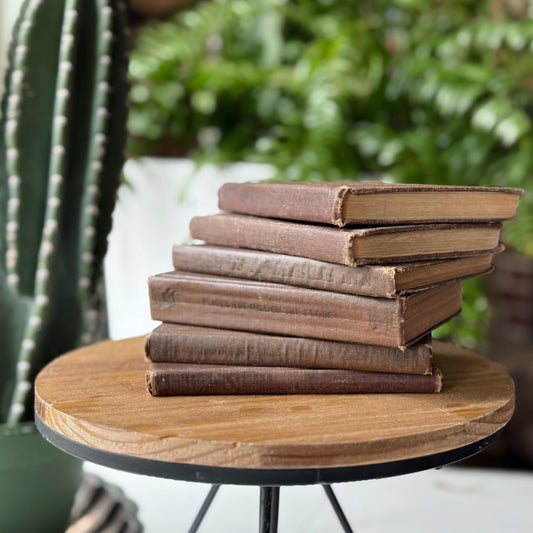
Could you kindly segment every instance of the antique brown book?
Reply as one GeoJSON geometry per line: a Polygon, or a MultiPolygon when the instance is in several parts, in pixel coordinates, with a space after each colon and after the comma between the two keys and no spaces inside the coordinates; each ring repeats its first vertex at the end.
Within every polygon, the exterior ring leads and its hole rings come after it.
{"type": "Polygon", "coordinates": [[[442,376],[436,368],[430,375],[398,374],[345,370],[239,366],[168,363],[151,363],[146,375],[147,390],[154,396],[185,395],[283,394],[334,394],[357,393],[433,393],[440,392],[442,385],[442,376]]]}
{"type": "Polygon", "coordinates": [[[256,366],[272,366],[339,369],[416,374],[427,374],[431,372],[432,350],[431,337],[427,336],[422,340],[403,350],[387,347],[295,337],[269,335],[177,324],[163,323],[146,337],[145,350],[146,355],[152,362],[166,362],[256,366]]]}
{"type": "Polygon", "coordinates": [[[151,314],[153,319],[168,322],[235,330],[313,338],[394,347],[401,347],[411,344],[460,311],[462,298],[460,281],[395,299],[376,298],[295,287],[285,285],[175,271],[154,276],[149,279],[151,314]]]}
{"type": "Polygon", "coordinates": [[[265,182],[261,183],[226,183],[219,189],[219,207],[224,210],[265,217],[316,222],[341,226],[352,224],[392,225],[435,222],[504,221],[514,216],[522,190],[496,187],[453,186],[437,185],[391,184],[376,182],[344,182],[330,183],[292,182],[265,182]]]}
{"type": "Polygon", "coordinates": [[[501,224],[431,224],[352,229],[334,228],[316,224],[307,224],[241,215],[222,214],[208,216],[194,217],[190,223],[190,232],[193,238],[202,240],[209,244],[240,248],[247,248],[303,257],[328,262],[350,265],[394,263],[479,255],[494,254],[498,246],[501,224]]]}
{"type": "MultiPolygon", "coordinates": [[[[356,267],[330,263],[296,256],[244,249],[205,245],[174,245],[173,250],[173,266],[178,270],[202,273],[283,284],[346,293],[389,298],[422,290],[445,283],[492,272],[492,254],[435,261],[412,262],[395,265],[366,265],[356,267]]],[[[501,244],[495,252],[501,252],[505,247],[501,244]]]]}

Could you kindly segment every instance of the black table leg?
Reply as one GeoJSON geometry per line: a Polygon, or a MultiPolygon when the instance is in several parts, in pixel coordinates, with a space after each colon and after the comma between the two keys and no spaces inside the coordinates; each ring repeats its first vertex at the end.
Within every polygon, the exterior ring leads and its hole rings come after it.
{"type": "Polygon", "coordinates": [[[342,526],[345,533],[353,533],[353,531],[333,491],[333,490],[329,484],[324,484],[323,487],[330,502],[342,526]]]}
{"type": "MultiPolygon", "coordinates": [[[[279,503],[279,485],[272,487],[260,487],[260,503],[259,526],[259,533],[277,533],[278,527],[279,503]]],[[[345,533],[354,533],[330,485],[325,483],[323,487],[330,502],[338,518],[345,533]]],[[[203,503],[194,521],[189,530],[189,533],[196,533],[202,522],[220,486],[218,485],[213,485],[203,503]]]]}
{"type": "Polygon", "coordinates": [[[270,513],[271,521],[270,520],[271,527],[271,533],[277,533],[278,526],[279,506],[279,495],[280,487],[272,487],[272,496],[271,515],[270,513]]]}
{"type": "Polygon", "coordinates": [[[277,533],[279,502],[279,487],[260,487],[260,502],[259,525],[259,533],[277,533]]]}
{"type": "Polygon", "coordinates": [[[212,486],[199,511],[194,521],[189,530],[189,533],[196,533],[202,522],[217,492],[220,487],[219,485],[212,485],[212,486]]]}

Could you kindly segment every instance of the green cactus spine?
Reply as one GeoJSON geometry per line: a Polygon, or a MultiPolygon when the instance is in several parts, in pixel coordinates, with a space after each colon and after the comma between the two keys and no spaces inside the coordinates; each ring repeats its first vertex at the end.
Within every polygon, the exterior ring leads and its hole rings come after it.
{"type": "Polygon", "coordinates": [[[127,90],[126,30],[124,4],[116,0],[26,0],[14,30],[3,100],[0,134],[0,228],[6,228],[0,237],[0,343],[2,347],[0,381],[0,419],[12,424],[32,417],[32,380],[41,367],[54,357],[77,346],[94,341],[102,313],[102,266],[124,152],[127,90]]]}

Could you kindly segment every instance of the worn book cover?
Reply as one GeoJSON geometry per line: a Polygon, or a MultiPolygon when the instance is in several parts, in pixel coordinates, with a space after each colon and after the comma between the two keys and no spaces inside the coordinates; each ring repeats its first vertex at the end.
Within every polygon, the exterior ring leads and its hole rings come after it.
{"type": "Polygon", "coordinates": [[[412,374],[430,374],[432,366],[432,345],[430,336],[404,349],[296,337],[280,336],[202,327],[188,325],[164,323],[158,327],[146,337],[145,350],[146,356],[153,362],[191,363],[254,366],[276,366],[310,368],[324,368],[412,374]]]}
{"type": "Polygon", "coordinates": [[[259,183],[227,183],[219,189],[219,207],[224,210],[263,217],[316,222],[341,226],[349,224],[372,225],[390,225],[436,222],[456,222],[501,221],[512,218],[515,214],[519,198],[523,191],[519,189],[491,187],[403,184],[393,184],[377,182],[332,182],[326,183],[304,182],[263,182],[259,183]]]}
{"type": "Polygon", "coordinates": [[[151,313],[153,319],[167,322],[280,335],[286,335],[394,347],[401,347],[411,344],[425,335],[433,328],[460,312],[462,299],[461,284],[457,282],[396,299],[377,298],[296,287],[278,284],[176,271],[152,276],[149,281],[151,313]]]}
{"type": "MultiPolygon", "coordinates": [[[[452,281],[456,281],[492,272],[492,253],[470,257],[456,258],[445,260],[422,261],[392,265],[366,265],[356,267],[337,264],[300,257],[254,250],[207,245],[174,245],[173,250],[173,267],[178,270],[202,273],[283,284],[353,294],[390,298],[423,290],[452,281]]],[[[494,253],[499,252],[505,248],[501,244],[494,253]]]]}
{"type": "Polygon", "coordinates": [[[493,254],[498,249],[501,224],[429,224],[350,229],[334,228],[317,224],[308,224],[242,215],[223,214],[195,217],[190,221],[190,232],[193,238],[212,244],[230,247],[254,249],[348,265],[375,264],[390,264],[404,262],[493,254]]]}
{"type": "Polygon", "coordinates": [[[436,393],[441,391],[442,383],[441,373],[436,369],[427,375],[398,374],[344,370],[288,368],[284,367],[261,367],[170,363],[151,363],[146,375],[147,390],[154,396],[185,395],[290,394],[336,394],[359,393],[436,393]]]}

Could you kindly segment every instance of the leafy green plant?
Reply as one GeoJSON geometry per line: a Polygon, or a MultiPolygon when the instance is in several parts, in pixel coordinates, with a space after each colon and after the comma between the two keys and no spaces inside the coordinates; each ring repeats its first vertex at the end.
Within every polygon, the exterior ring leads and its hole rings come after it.
{"type": "Polygon", "coordinates": [[[0,304],[2,359],[0,373],[0,420],[12,424],[33,417],[32,380],[41,367],[57,355],[95,339],[102,321],[102,267],[126,138],[127,71],[124,5],[116,0],[25,0],[14,30],[0,125],[0,304]]]}
{"type": "MultiPolygon", "coordinates": [[[[495,0],[477,2],[413,0],[365,2],[342,2],[338,0],[258,1],[228,0],[224,2],[203,2],[174,16],[171,20],[148,25],[140,31],[130,70],[131,79],[130,150],[132,154],[185,154],[201,161],[262,161],[276,166],[279,178],[292,180],[380,179],[399,182],[508,186],[533,189],[533,23],[528,2],[495,0]]],[[[467,341],[480,331],[487,315],[479,282],[465,283],[465,313],[453,326],[454,334],[467,341]]],[[[533,254],[533,199],[530,195],[522,198],[518,218],[505,232],[505,242],[520,251],[533,254]]]]}

